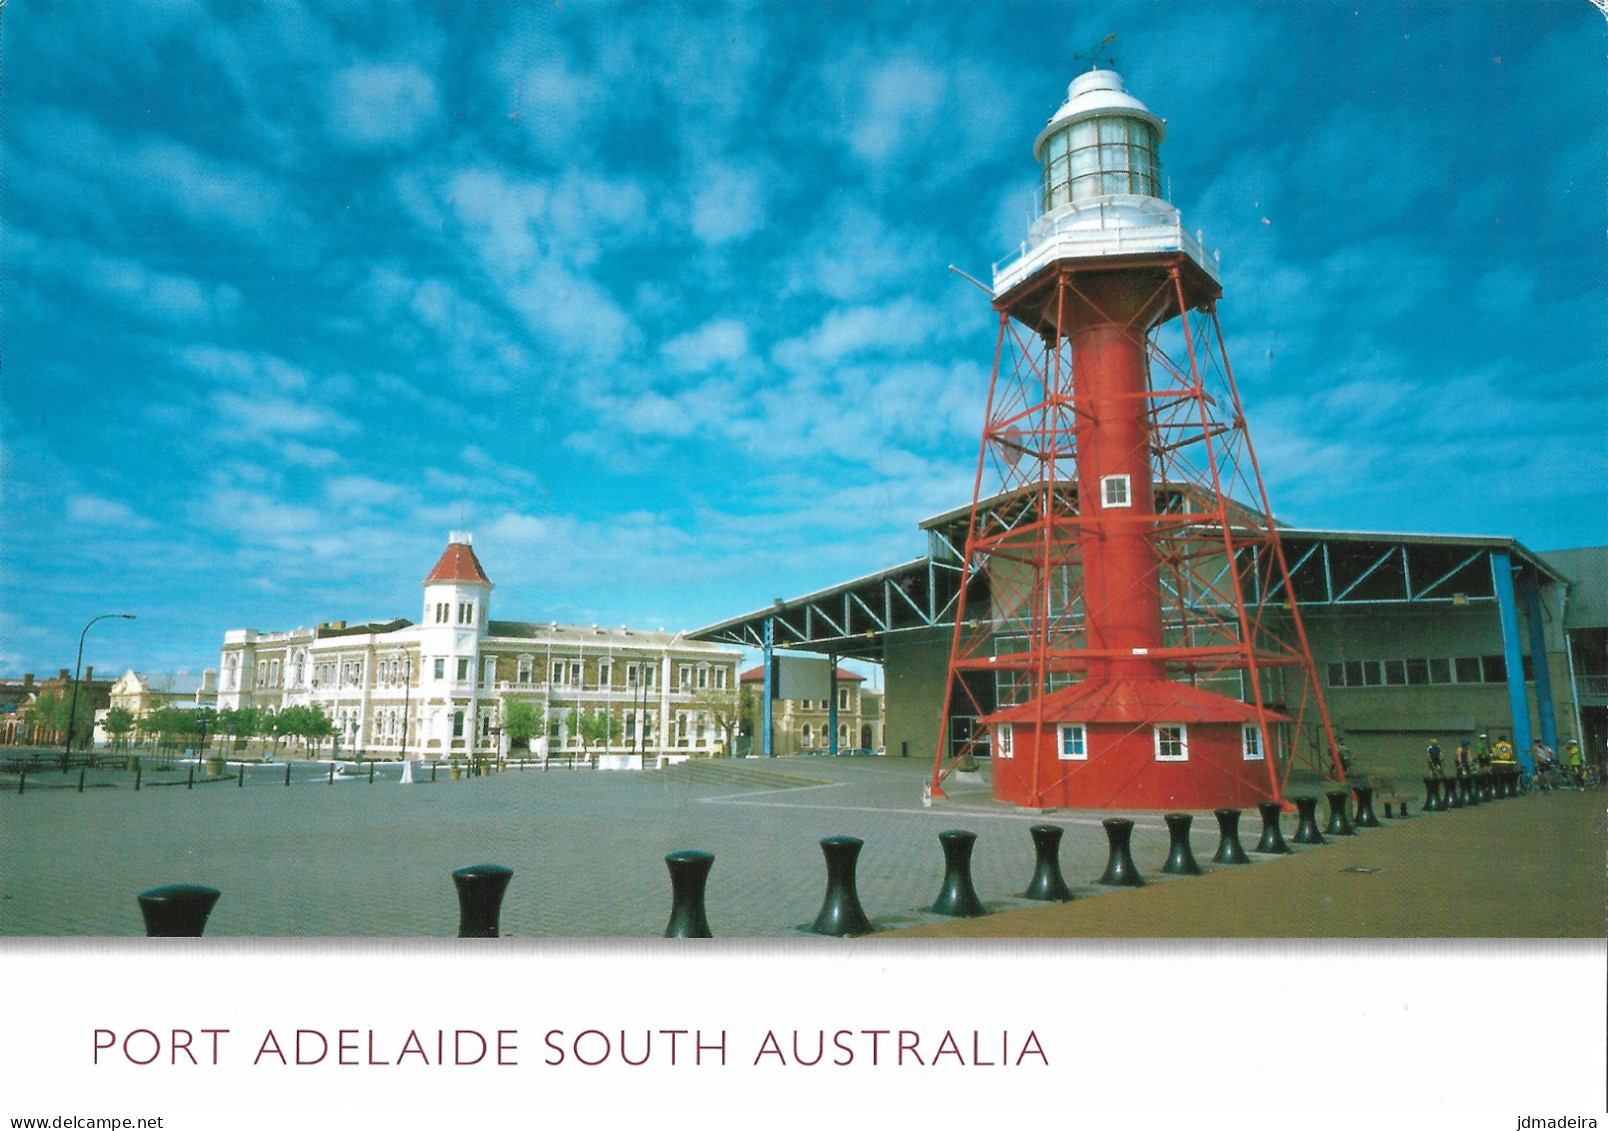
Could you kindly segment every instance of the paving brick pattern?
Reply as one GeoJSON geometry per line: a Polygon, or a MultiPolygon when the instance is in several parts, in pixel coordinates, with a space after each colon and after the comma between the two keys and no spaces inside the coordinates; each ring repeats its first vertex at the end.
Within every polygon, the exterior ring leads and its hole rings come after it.
{"type": "MultiPolygon", "coordinates": [[[[1128,897],[1092,883],[1105,867],[1107,844],[1098,812],[1029,813],[994,803],[983,784],[949,783],[949,798],[924,808],[920,789],[931,768],[916,759],[840,759],[798,757],[637,773],[526,769],[470,779],[398,784],[396,766],[381,766],[371,786],[364,770],[328,785],[327,766],[293,765],[290,788],[280,766],[251,766],[244,789],[232,778],[185,789],[186,769],[147,777],[139,793],[124,772],[92,772],[80,794],[75,776],[39,775],[19,797],[14,775],[0,786],[0,935],[141,935],[136,893],[166,883],[197,883],[222,891],[206,933],[229,936],[452,936],[458,911],[450,872],[467,864],[498,863],[515,871],[501,911],[502,933],[514,937],[649,937],[661,934],[671,907],[665,853],[691,847],[716,855],[707,893],[708,922],[717,937],[814,939],[798,930],[818,912],[826,879],[818,839],[845,833],[865,840],[857,872],[860,901],[880,930],[948,922],[925,911],[938,894],[944,868],[937,832],[961,827],[979,834],[972,865],[975,889],[992,912],[1037,907],[1019,897],[1035,864],[1027,826],[1044,821],[1065,827],[1060,864],[1079,901],[1128,897]]],[[[1161,813],[1134,813],[1133,859],[1152,885],[1196,882],[1159,875],[1169,844],[1161,813]]],[[[1210,813],[1195,815],[1194,854],[1209,871],[1218,829],[1210,813]]],[[[1253,846],[1261,824],[1253,810],[1241,823],[1242,842],[1253,846]]],[[[1260,859],[1271,874],[1284,860],[1260,859]]]]}

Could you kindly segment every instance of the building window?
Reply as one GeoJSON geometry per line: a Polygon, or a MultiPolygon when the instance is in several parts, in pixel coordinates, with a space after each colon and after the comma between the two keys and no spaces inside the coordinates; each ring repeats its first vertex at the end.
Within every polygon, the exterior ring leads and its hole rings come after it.
{"type": "Polygon", "coordinates": [[[846,723],[840,723],[838,733],[838,742],[839,748],[846,748],[849,744],[849,725],[846,723]]]}
{"type": "Polygon", "coordinates": [[[850,708],[850,689],[841,687],[838,691],[838,705],[840,710],[846,710],[850,708]]]}
{"type": "Polygon", "coordinates": [[[1132,505],[1130,490],[1130,475],[1123,474],[1106,476],[1100,480],[1102,505],[1107,508],[1126,508],[1132,505]]]}
{"type": "Polygon", "coordinates": [[[483,676],[482,685],[489,687],[494,685],[496,681],[496,672],[497,664],[495,658],[488,658],[484,661],[483,670],[483,676]]]}
{"type": "Polygon", "coordinates": [[[1460,683],[1476,683],[1481,681],[1481,663],[1479,657],[1459,657],[1454,660],[1455,682],[1460,683]]]}
{"type": "Polygon", "coordinates": [[[280,661],[276,659],[270,662],[269,673],[269,681],[270,685],[275,686],[279,685],[280,670],[280,661]]]}
{"type": "Polygon", "coordinates": [[[707,665],[700,665],[697,670],[697,686],[700,690],[707,689],[709,685],[709,680],[710,670],[707,665]]]}
{"type": "Polygon", "coordinates": [[[469,668],[470,660],[467,658],[459,658],[457,662],[457,672],[456,677],[459,682],[469,680],[469,668]]]}
{"type": "Polygon", "coordinates": [[[608,661],[600,661],[598,665],[598,687],[606,689],[611,685],[612,679],[612,664],[608,661]]]}
{"type": "Polygon", "coordinates": [[[1260,728],[1252,723],[1242,726],[1242,752],[1244,761],[1264,761],[1264,754],[1260,728]]]}
{"type": "Polygon", "coordinates": [[[1448,657],[1428,660],[1428,671],[1429,681],[1433,684],[1448,684],[1453,683],[1451,661],[1448,657]]]}
{"type": "Polygon", "coordinates": [[[464,727],[464,712],[461,710],[456,710],[453,716],[453,723],[452,736],[455,738],[462,738],[464,727]]]}
{"type": "Polygon", "coordinates": [[[1008,723],[999,725],[996,729],[996,734],[994,746],[994,755],[1002,759],[1010,759],[1014,758],[1013,739],[1013,725],[1008,723]]]}
{"type": "Polygon", "coordinates": [[[683,664],[678,666],[678,686],[680,690],[685,691],[691,688],[692,672],[692,666],[689,664],[683,664]]]}
{"type": "Polygon", "coordinates": [[[444,658],[436,658],[434,661],[433,673],[434,671],[434,679],[438,681],[444,680],[445,676],[444,658]]]}
{"type": "Polygon", "coordinates": [[[1405,686],[1407,682],[1406,667],[1406,662],[1402,660],[1386,660],[1383,664],[1384,683],[1388,686],[1405,686]]]}
{"type": "Polygon", "coordinates": [[[527,656],[519,656],[517,662],[517,681],[521,684],[528,684],[532,681],[533,669],[533,657],[527,656]]]}
{"type": "Polygon", "coordinates": [[[1507,671],[1505,658],[1500,655],[1488,655],[1480,658],[1481,674],[1484,682],[1493,683],[1501,683],[1507,681],[1507,671]]]}
{"type": "Polygon", "coordinates": [[[1157,761],[1188,761],[1187,728],[1183,725],[1159,725],[1154,728],[1155,755],[1157,761]]]}
{"type": "Polygon", "coordinates": [[[1061,724],[1058,728],[1059,733],[1058,756],[1059,760],[1087,760],[1086,730],[1083,724],[1061,724]]]}
{"type": "Polygon", "coordinates": [[[811,724],[805,723],[802,728],[802,746],[807,748],[813,745],[813,730],[811,724]]]}
{"type": "Polygon", "coordinates": [[[728,669],[723,668],[719,668],[714,671],[716,689],[723,690],[727,687],[728,673],[728,669]]]}

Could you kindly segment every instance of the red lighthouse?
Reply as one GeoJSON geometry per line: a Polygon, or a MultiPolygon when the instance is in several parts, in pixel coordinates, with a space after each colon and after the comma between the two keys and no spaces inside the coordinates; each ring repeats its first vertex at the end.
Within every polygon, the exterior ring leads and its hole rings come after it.
{"type": "Polygon", "coordinates": [[[939,795],[949,769],[971,754],[990,752],[995,798],[1031,807],[1212,808],[1280,799],[1292,765],[1303,759],[1330,777],[1341,773],[1300,618],[1216,318],[1218,267],[1164,197],[1159,151],[1165,127],[1109,70],[1081,74],[1033,146],[1041,167],[1040,212],[1018,254],[995,268],[993,292],[999,335],[964,559],[968,573],[952,642],[945,722],[931,787],[939,795]]]}

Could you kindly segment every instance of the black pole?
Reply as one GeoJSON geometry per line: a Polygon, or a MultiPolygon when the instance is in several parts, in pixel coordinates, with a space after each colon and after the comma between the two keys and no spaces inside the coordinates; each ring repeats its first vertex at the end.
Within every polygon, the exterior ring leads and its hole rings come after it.
{"type": "Polygon", "coordinates": [[[932,913],[957,917],[979,917],[988,913],[975,891],[970,874],[971,856],[977,837],[974,832],[955,829],[938,833],[945,859],[945,873],[940,893],[930,909],[932,913]]]}
{"type": "Polygon", "coordinates": [[[458,938],[488,938],[500,936],[499,923],[501,902],[513,874],[511,869],[496,864],[483,864],[456,869],[452,875],[459,899],[460,917],[458,938]]]}
{"type": "Polygon", "coordinates": [[[85,638],[90,628],[101,619],[137,619],[133,614],[103,614],[90,620],[81,631],[74,671],[73,689],[66,729],[66,738],[64,746],[63,773],[67,773],[73,735],[73,728],[77,704],[85,638]]]}
{"type": "Polygon", "coordinates": [[[1190,832],[1193,819],[1192,815],[1183,813],[1171,813],[1164,816],[1169,832],[1170,844],[1169,855],[1161,870],[1164,874],[1185,875],[1202,875],[1202,870],[1194,858],[1190,844],[1190,832]]]}
{"type": "Polygon", "coordinates": [[[828,884],[820,911],[809,930],[813,933],[838,937],[851,937],[872,933],[874,927],[862,909],[856,891],[855,876],[858,857],[864,842],[852,836],[833,836],[821,839],[820,845],[827,864],[828,884]]]}
{"type": "Polygon", "coordinates": [[[1073,895],[1064,880],[1059,864],[1058,853],[1064,830],[1058,826],[1041,824],[1031,826],[1029,831],[1035,846],[1036,862],[1034,874],[1023,896],[1027,899],[1064,902],[1073,900],[1073,895]]]}
{"type": "Polygon", "coordinates": [[[1350,836],[1357,835],[1348,817],[1347,804],[1350,798],[1349,790],[1327,791],[1325,795],[1329,805],[1330,815],[1325,834],[1333,836],[1350,836]]]}
{"type": "Polygon", "coordinates": [[[1220,841],[1219,846],[1213,858],[1213,863],[1236,865],[1250,862],[1243,848],[1238,833],[1241,816],[1241,810],[1233,808],[1220,808],[1213,811],[1220,829],[1220,841]]]}
{"type": "Polygon", "coordinates": [[[1108,838],[1109,852],[1107,867],[1097,883],[1108,886],[1143,886],[1143,881],[1133,861],[1129,845],[1134,822],[1125,818],[1107,818],[1101,822],[1108,838]]]}
{"type": "Polygon", "coordinates": [[[705,911],[705,892],[708,875],[714,861],[713,854],[695,850],[671,852],[665,858],[672,885],[672,910],[663,938],[712,938],[705,911]]]}
{"type": "Polygon", "coordinates": [[[209,913],[220,896],[219,890],[195,885],[169,885],[141,892],[137,898],[145,925],[147,937],[202,937],[209,913]]]}
{"type": "Polygon", "coordinates": [[[1292,843],[1314,845],[1327,843],[1324,837],[1317,827],[1316,812],[1317,799],[1310,796],[1298,796],[1291,799],[1298,809],[1298,826],[1291,839],[1292,843]]]}
{"type": "Polygon", "coordinates": [[[1261,837],[1254,851],[1261,854],[1288,854],[1292,852],[1283,837],[1280,825],[1281,805],[1276,801],[1264,801],[1257,804],[1263,820],[1263,829],[1261,837]]]}

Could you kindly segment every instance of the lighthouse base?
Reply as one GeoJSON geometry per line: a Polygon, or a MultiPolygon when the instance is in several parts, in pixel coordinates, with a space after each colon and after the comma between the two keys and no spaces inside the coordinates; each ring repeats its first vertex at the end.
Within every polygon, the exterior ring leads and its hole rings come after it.
{"type": "Polygon", "coordinates": [[[994,729],[993,792],[996,799],[1028,808],[1069,808],[1163,810],[1245,809],[1274,798],[1273,777],[1266,766],[1266,734],[1288,719],[1269,710],[1260,716],[1254,706],[1185,685],[1157,679],[1082,683],[991,715],[981,721],[994,729]]]}

